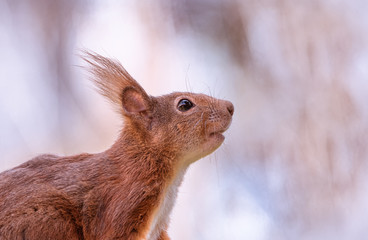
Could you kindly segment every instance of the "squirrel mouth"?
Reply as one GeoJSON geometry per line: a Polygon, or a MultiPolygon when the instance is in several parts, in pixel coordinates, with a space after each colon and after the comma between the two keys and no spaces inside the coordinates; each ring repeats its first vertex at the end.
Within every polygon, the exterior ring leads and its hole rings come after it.
{"type": "Polygon", "coordinates": [[[209,137],[220,136],[222,136],[224,138],[223,134],[230,126],[230,122],[224,126],[223,125],[220,129],[216,129],[216,130],[209,133],[209,137]]]}
{"type": "Polygon", "coordinates": [[[224,135],[222,134],[226,131],[224,130],[219,131],[211,132],[209,135],[210,137],[216,135],[224,135]]]}
{"type": "Polygon", "coordinates": [[[214,127],[213,125],[210,131],[209,130],[208,138],[212,140],[212,141],[214,140],[222,143],[223,142],[225,138],[223,134],[229,128],[231,123],[231,118],[229,121],[225,122],[220,122],[222,123],[217,122],[217,123],[214,127]]]}
{"type": "Polygon", "coordinates": [[[223,134],[225,131],[224,129],[223,131],[221,131],[213,132],[209,134],[209,138],[216,138],[220,140],[224,140],[225,138],[223,134]]]}

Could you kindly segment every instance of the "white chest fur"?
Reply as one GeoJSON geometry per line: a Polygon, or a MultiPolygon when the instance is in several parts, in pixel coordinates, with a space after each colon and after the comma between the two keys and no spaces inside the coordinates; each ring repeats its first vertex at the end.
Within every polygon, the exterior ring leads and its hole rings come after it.
{"type": "Polygon", "coordinates": [[[176,177],[172,182],[167,188],[165,196],[161,202],[153,217],[153,220],[152,220],[150,229],[147,235],[147,240],[157,240],[160,234],[161,230],[165,228],[167,225],[169,220],[169,216],[174,206],[177,195],[178,189],[183,179],[186,169],[184,169],[180,171],[176,177]]]}

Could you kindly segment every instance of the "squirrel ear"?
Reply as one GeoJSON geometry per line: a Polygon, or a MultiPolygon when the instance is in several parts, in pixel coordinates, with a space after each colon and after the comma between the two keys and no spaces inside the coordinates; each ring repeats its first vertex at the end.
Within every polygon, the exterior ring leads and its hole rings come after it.
{"type": "Polygon", "coordinates": [[[122,101],[123,113],[127,115],[131,115],[139,113],[143,113],[149,110],[150,106],[150,104],[149,97],[144,93],[142,93],[138,90],[133,87],[126,87],[123,91],[121,101],[122,101]]]}
{"type": "Polygon", "coordinates": [[[123,107],[123,115],[130,116],[135,113],[144,113],[146,116],[152,105],[151,103],[151,99],[144,90],[130,75],[119,62],[102,56],[94,53],[85,52],[83,59],[91,66],[90,71],[94,75],[93,80],[100,92],[112,102],[114,103],[116,110],[120,113],[123,107]]]}

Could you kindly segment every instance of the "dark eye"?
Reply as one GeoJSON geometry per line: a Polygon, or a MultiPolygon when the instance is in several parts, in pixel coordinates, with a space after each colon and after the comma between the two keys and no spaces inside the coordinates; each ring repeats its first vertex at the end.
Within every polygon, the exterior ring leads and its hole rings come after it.
{"type": "Polygon", "coordinates": [[[177,106],[178,110],[182,112],[183,112],[187,111],[193,107],[193,103],[189,100],[187,99],[183,99],[181,100],[180,100],[177,106]]]}

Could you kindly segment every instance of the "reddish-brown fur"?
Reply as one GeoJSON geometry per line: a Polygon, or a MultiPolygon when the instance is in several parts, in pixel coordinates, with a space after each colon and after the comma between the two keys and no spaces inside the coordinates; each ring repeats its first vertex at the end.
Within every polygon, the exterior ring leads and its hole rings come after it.
{"type": "Polygon", "coordinates": [[[202,94],[184,93],[174,93],[158,97],[149,96],[144,90],[125,70],[119,63],[96,54],[87,54],[84,58],[91,66],[91,70],[95,77],[95,81],[101,92],[115,104],[124,117],[125,123],[118,140],[107,151],[97,154],[82,154],[74,156],[62,157],[51,155],[41,155],[15,168],[0,174],[0,239],[16,240],[21,239],[116,239],[133,240],[140,239],[165,240],[169,239],[166,230],[168,223],[168,217],[175,199],[176,191],[189,164],[212,152],[220,146],[224,139],[222,133],[229,127],[234,109],[230,102],[216,99],[202,94]],[[177,108],[178,102],[182,99],[188,99],[194,103],[194,107],[181,113],[177,108]]]}

